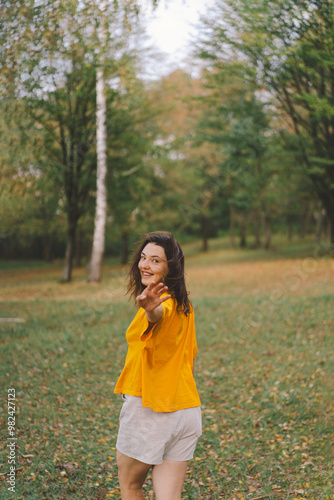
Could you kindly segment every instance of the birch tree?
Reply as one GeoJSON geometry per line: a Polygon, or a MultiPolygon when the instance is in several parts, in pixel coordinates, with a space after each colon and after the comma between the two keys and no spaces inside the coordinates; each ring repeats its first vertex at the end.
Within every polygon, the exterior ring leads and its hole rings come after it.
{"type": "Polygon", "coordinates": [[[107,190],[106,186],[107,168],[107,141],[106,118],[106,107],[107,109],[104,74],[104,62],[106,46],[106,22],[105,18],[106,2],[102,0],[100,10],[100,23],[98,36],[100,44],[100,48],[96,80],[96,133],[97,155],[97,180],[96,203],[95,220],[93,244],[88,280],[90,282],[99,282],[101,279],[101,264],[104,251],[105,233],[105,228],[107,213],[107,190]]]}
{"type": "MultiPolygon", "coordinates": [[[[32,118],[33,127],[37,127],[41,132],[42,141],[35,149],[35,168],[39,168],[44,175],[53,177],[58,185],[59,199],[67,217],[67,244],[62,279],[65,283],[71,280],[78,222],[87,209],[88,202],[94,192],[94,175],[96,168],[96,88],[104,84],[102,72],[96,79],[96,68],[100,69],[96,55],[104,53],[97,50],[100,44],[95,30],[102,19],[95,0],[64,0],[60,1],[40,0],[28,0],[24,2],[7,2],[3,5],[0,23],[0,92],[7,98],[20,99],[24,105],[25,110],[32,118]]],[[[133,19],[133,2],[116,3],[108,0],[108,41],[105,58],[109,76],[117,74],[120,59],[127,48],[126,42],[130,35],[128,28],[133,19]],[[127,17],[126,30],[123,21],[127,17]]]]}
{"type": "MultiPolygon", "coordinates": [[[[107,29],[106,24],[107,18],[106,9],[107,5],[106,0],[102,0],[99,8],[99,14],[100,18],[98,35],[100,48],[99,52],[98,61],[96,87],[97,110],[96,121],[97,159],[97,182],[96,203],[94,227],[94,234],[91,259],[89,269],[88,281],[95,284],[101,280],[102,272],[102,260],[104,252],[105,240],[105,228],[107,216],[107,188],[106,184],[107,174],[107,141],[106,114],[107,110],[105,84],[104,71],[104,63],[107,39],[107,29]]],[[[134,11],[138,12],[139,7],[136,1],[128,0],[124,2],[125,12],[134,11]]],[[[156,5],[156,0],[153,0],[153,5],[156,5]]]]}

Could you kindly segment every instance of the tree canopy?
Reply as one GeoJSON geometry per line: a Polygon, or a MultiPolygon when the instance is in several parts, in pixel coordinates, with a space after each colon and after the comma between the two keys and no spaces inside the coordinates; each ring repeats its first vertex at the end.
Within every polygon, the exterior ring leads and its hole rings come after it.
{"type": "MultiPolygon", "coordinates": [[[[334,197],[333,76],[334,61],[333,4],[329,1],[275,1],[218,0],[199,25],[193,58],[198,71],[196,76],[179,69],[155,81],[144,81],[139,51],[142,28],[139,3],[134,1],[106,2],[106,45],[99,43],[101,12],[94,0],[59,0],[55,1],[4,2],[0,24],[0,85],[2,114],[0,124],[2,182],[0,196],[1,256],[37,256],[49,259],[66,254],[68,263],[82,255],[87,259],[92,244],[96,182],[97,151],[96,142],[96,79],[102,60],[106,101],[107,219],[106,254],[121,254],[122,262],[126,263],[132,242],[142,232],[158,229],[170,230],[184,238],[201,237],[203,251],[207,250],[209,237],[229,234],[231,248],[239,232],[239,245],[270,248],[273,233],[284,230],[291,239],[295,230],[302,236],[311,231],[333,238],[334,197]]],[[[65,266],[66,278],[70,277],[70,266],[65,266]]]]}

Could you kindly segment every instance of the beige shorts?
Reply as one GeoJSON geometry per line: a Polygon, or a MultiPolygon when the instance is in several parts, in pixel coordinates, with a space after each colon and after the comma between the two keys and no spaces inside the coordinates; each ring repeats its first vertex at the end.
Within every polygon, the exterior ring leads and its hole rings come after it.
{"type": "Polygon", "coordinates": [[[170,412],[155,412],[150,408],[142,407],[142,397],[123,395],[124,400],[119,419],[120,424],[116,447],[123,454],[147,464],[156,465],[161,464],[164,459],[174,461],[187,461],[193,457],[198,439],[202,433],[201,406],[170,412]]]}

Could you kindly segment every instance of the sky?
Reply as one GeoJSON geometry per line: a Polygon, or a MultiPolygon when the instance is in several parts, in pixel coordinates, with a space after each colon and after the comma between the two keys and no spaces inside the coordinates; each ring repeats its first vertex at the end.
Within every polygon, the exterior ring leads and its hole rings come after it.
{"type": "Polygon", "coordinates": [[[156,71],[161,74],[168,72],[168,68],[184,67],[184,60],[190,52],[191,44],[191,36],[196,33],[196,24],[199,20],[201,14],[203,14],[214,5],[215,0],[160,0],[157,7],[153,10],[151,6],[153,0],[141,0],[142,7],[147,13],[148,18],[147,27],[147,32],[150,38],[150,42],[167,55],[160,67],[156,67],[156,71]]]}

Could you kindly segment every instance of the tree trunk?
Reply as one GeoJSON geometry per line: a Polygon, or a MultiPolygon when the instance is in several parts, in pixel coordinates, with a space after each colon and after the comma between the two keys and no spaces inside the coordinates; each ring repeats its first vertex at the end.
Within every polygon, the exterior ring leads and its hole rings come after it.
{"type": "Polygon", "coordinates": [[[106,177],[107,171],[106,138],[106,102],[103,69],[99,68],[97,71],[97,157],[97,183],[96,204],[95,223],[94,232],[92,253],[90,265],[88,281],[98,283],[101,279],[101,267],[104,250],[105,232],[107,205],[106,177]]]}
{"type": "Polygon", "coordinates": [[[300,231],[299,235],[301,239],[304,239],[309,230],[310,220],[310,203],[308,202],[304,204],[303,210],[301,216],[301,220],[300,231]]]}
{"type": "Polygon", "coordinates": [[[206,217],[202,217],[201,225],[202,227],[202,252],[207,252],[208,250],[208,233],[209,219],[206,217]]]}
{"type": "Polygon", "coordinates": [[[331,218],[328,217],[328,233],[329,241],[331,245],[332,249],[332,255],[334,252],[334,215],[333,213],[331,218]]]}
{"type": "Polygon", "coordinates": [[[69,222],[69,225],[67,235],[67,244],[65,256],[65,262],[63,270],[62,279],[63,282],[70,282],[72,277],[73,262],[73,258],[75,250],[76,222],[69,222]]]}
{"type": "Polygon", "coordinates": [[[231,205],[229,205],[230,213],[230,249],[234,249],[235,247],[235,242],[234,238],[235,230],[235,214],[234,207],[231,205]]]}
{"type": "Polygon", "coordinates": [[[88,281],[92,283],[96,283],[101,281],[101,267],[104,250],[106,217],[107,211],[107,191],[106,186],[107,164],[107,145],[106,116],[106,102],[105,85],[103,69],[103,57],[106,39],[105,24],[104,20],[105,10],[105,1],[101,1],[101,22],[99,34],[100,45],[102,53],[100,55],[100,66],[97,70],[96,92],[97,100],[97,113],[96,117],[97,135],[97,183],[96,204],[95,223],[94,232],[92,253],[89,271],[88,281]]]}
{"type": "Polygon", "coordinates": [[[334,225],[334,195],[331,199],[328,195],[327,197],[322,199],[324,210],[323,214],[326,214],[327,218],[327,227],[326,229],[328,238],[331,245],[332,251],[333,254],[334,250],[334,229],[333,231],[334,225]]]}
{"type": "Polygon", "coordinates": [[[328,216],[327,219],[327,237],[330,243],[331,242],[332,242],[333,237],[332,234],[333,229],[332,227],[332,223],[328,216]]]}
{"type": "Polygon", "coordinates": [[[54,233],[50,233],[52,234],[46,234],[46,238],[44,248],[44,258],[46,262],[51,262],[52,260],[52,250],[54,239],[54,233]]]}
{"type": "Polygon", "coordinates": [[[319,204],[318,207],[315,212],[314,215],[316,223],[315,234],[315,240],[318,244],[321,240],[323,224],[323,209],[321,204],[319,204]]]}
{"type": "Polygon", "coordinates": [[[293,216],[291,214],[287,214],[286,221],[287,219],[288,235],[288,241],[292,241],[293,233],[293,216]]]}
{"type": "Polygon", "coordinates": [[[82,230],[79,230],[77,236],[75,244],[75,267],[81,267],[82,265],[82,235],[82,230]]]}
{"type": "Polygon", "coordinates": [[[245,216],[243,215],[241,216],[240,225],[240,246],[241,248],[245,248],[247,243],[246,240],[246,223],[245,216]]]}
{"type": "Polygon", "coordinates": [[[260,227],[260,215],[258,209],[255,209],[253,215],[254,232],[255,238],[255,248],[260,248],[261,246],[260,227]]]}
{"type": "Polygon", "coordinates": [[[122,234],[122,256],[121,263],[122,265],[126,265],[128,263],[129,253],[129,236],[128,231],[123,231],[122,234]]]}
{"type": "Polygon", "coordinates": [[[268,215],[269,214],[264,213],[263,216],[263,223],[265,235],[264,249],[266,249],[266,250],[270,248],[271,240],[270,218],[268,215]]]}

